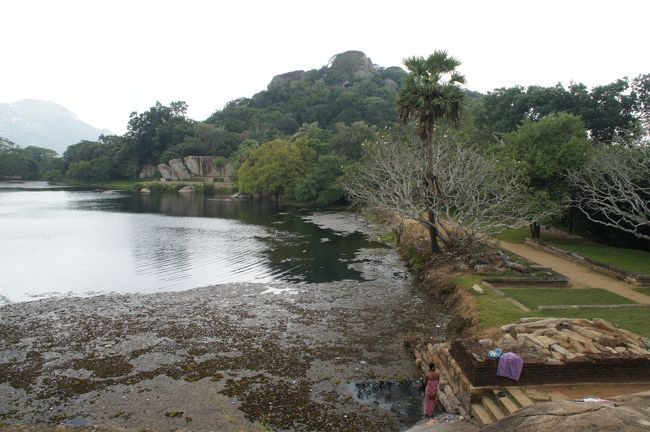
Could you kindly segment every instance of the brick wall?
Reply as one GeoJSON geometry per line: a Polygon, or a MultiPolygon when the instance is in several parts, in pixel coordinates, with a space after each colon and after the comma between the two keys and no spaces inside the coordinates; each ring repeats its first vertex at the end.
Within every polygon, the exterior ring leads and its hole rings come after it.
{"type": "Polygon", "coordinates": [[[451,345],[450,353],[461,368],[473,386],[499,386],[557,383],[600,382],[623,382],[650,381],[650,356],[630,353],[618,354],[587,354],[583,357],[567,360],[561,363],[548,363],[541,359],[524,358],[524,365],[519,382],[506,378],[498,377],[496,373],[498,361],[486,359],[481,353],[480,346],[476,342],[466,339],[457,339],[451,345]]]}

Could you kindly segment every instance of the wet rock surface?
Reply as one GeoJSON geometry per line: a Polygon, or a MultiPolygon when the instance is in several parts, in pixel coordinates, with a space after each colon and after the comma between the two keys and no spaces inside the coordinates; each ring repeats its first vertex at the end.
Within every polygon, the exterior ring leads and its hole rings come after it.
{"type": "Polygon", "coordinates": [[[356,261],[366,282],[348,281],[314,284],[289,283],[220,285],[181,292],[143,295],[103,295],[98,297],[51,299],[0,306],[0,424],[39,424],[163,430],[307,430],[384,431],[405,429],[408,425],[395,412],[379,405],[357,402],[348,389],[350,383],[369,381],[401,381],[419,377],[409,354],[402,348],[402,336],[438,334],[443,339],[445,314],[414,287],[392,249],[360,251],[356,261]]]}

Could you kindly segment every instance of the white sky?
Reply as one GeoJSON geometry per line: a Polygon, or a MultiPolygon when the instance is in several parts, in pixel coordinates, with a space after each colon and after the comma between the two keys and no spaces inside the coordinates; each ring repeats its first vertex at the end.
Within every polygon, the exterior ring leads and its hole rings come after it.
{"type": "Polygon", "coordinates": [[[188,102],[190,117],[201,120],[233,98],[248,97],[264,89],[273,76],[290,70],[320,68],[334,54],[349,50],[362,50],[379,66],[401,65],[403,57],[430,54],[436,49],[446,49],[463,63],[460,69],[466,76],[468,88],[485,92],[502,86],[582,82],[589,86],[608,83],[620,77],[650,73],[650,24],[650,2],[645,0],[567,1],[502,1],[378,1],[328,0],[323,2],[267,0],[214,1],[30,0],[0,0],[0,103],[28,98],[48,100],[64,105],[93,126],[110,129],[117,134],[125,132],[129,113],[146,109],[158,100],[166,104],[176,99],[188,102]]]}

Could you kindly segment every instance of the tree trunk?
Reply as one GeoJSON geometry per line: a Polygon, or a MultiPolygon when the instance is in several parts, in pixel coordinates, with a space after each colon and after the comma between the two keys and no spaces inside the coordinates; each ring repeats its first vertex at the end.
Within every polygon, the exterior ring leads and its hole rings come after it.
{"type": "Polygon", "coordinates": [[[438,231],[435,226],[436,220],[434,209],[435,195],[438,189],[436,184],[437,180],[434,173],[433,164],[433,126],[425,140],[427,164],[426,167],[425,179],[426,195],[429,229],[429,233],[431,244],[431,251],[436,254],[440,252],[440,247],[438,241],[438,231]]]}
{"type": "Polygon", "coordinates": [[[541,227],[539,223],[538,222],[534,222],[530,225],[531,237],[534,239],[539,239],[540,237],[541,231],[541,227]]]}

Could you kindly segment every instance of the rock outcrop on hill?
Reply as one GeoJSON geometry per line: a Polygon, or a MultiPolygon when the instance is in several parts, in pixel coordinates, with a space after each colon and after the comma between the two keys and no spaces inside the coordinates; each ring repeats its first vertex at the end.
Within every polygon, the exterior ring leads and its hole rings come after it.
{"type": "Polygon", "coordinates": [[[332,58],[328,74],[336,74],[337,78],[347,80],[367,78],[373,75],[377,70],[370,58],[360,51],[347,51],[336,55],[332,58]]]}
{"type": "Polygon", "coordinates": [[[223,158],[221,163],[215,163],[215,156],[188,156],[183,159],[171,159],[168,164],[159,164],[158,169],[162,178],[166,181],[188,180],[194,177],[211,178],[223,178],[225,182],[232,176],[234,170],[232,164],[223,158]]]}
{"type": "Polygon", "coordinates": [[[270,83],[267,86],[267,90],[271,90],[271,89],[279,87],[291,81],[301,80],[305,77],[306,73],[304,70],[297,70],[274,76],[270,83]]]}

